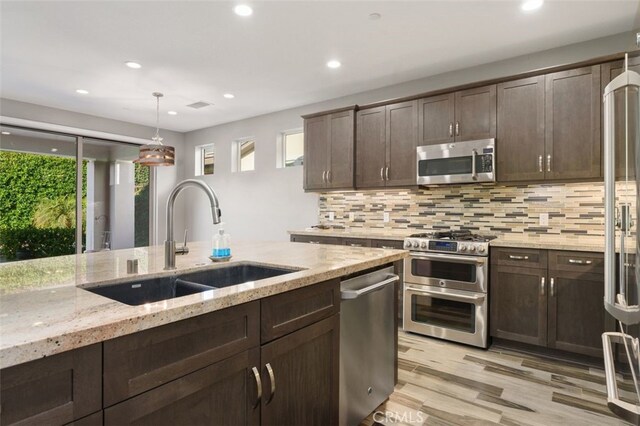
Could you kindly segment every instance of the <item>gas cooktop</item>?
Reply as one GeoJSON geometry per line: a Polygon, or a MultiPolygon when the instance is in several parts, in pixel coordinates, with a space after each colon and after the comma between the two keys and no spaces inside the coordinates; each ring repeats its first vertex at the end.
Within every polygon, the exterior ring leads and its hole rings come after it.
{"type": "Polygon", "coordinates": [[[426,233],[413,234],[404,240],[404,247],[412,251],[437,252],[453,253],[480,256],[487,256],[489,249],[489,242],[497,237],[496,236],[475,234],[468,230],[449,230],[447,231],[437,231],[426,233]]]}

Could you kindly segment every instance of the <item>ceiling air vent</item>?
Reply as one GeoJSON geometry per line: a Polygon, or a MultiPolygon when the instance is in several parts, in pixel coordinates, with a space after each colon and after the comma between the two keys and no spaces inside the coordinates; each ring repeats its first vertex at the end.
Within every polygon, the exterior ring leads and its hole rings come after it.
{"type": "Polygon", "coordinates": [[[188,105],[186,106],[195,109],[199,109],[212,105],[212,104],[203,101],[199,101],[188,105]]]}

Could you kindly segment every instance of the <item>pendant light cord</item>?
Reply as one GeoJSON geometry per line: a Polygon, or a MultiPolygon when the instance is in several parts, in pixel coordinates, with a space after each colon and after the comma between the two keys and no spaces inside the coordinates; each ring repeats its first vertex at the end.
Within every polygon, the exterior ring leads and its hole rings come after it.
{"type": "Polygon", "coordinates": [[[156,131],[155,135],[153,139],[157,144],[162,145],[162,139],[159,134],[159,109],[160,97],[163,96],[161,93],[157,93],[152,94],[155,96],[157,100],[156,121],[156,131]]]}

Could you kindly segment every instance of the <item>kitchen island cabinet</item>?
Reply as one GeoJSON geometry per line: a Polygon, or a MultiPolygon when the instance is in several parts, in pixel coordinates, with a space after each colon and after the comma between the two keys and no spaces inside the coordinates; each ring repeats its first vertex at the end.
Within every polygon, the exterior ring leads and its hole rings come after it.
{"type": "MultiPolygon", "coordinates": [[[[140,306],[124,305],[80,288],[73,284],[6,295],[0,301],[6,314],[0,352],[2,363],[2,424],[94,425],[163,424],[293,424],[332,425],[338,417],[340,278],[395,263],[397,268],[405,252],[338,246],[298,245],[272,242],[263,246],[259,243],[235,245],[234,263],[247,262],[247,257],[269,265],[288,264],[292,273],[140,306]],[[30,309],[41,297],[56,301],[50,309],[79,310],[77,321],[60,318],[52,312],[30,309]],[[51,326],[29,335],[17,332],[30,315],[47,320],[51,326]],[[53,349],[42,333],[62,332],[53,349]],[[30,352],[23,351],[24,344],[14,344],[18,339],[29,344],[30,352]],[[51,352],[61,344],[68,350],[51,352]],[[102,339],[91,345],[90,338],[102,339]]],[[[98,270],[102,279],[109,274],[112,280],[134,281],[116,268],[105,270],[104,266],[145,250],[152,256],[161,255],[161,247],[85,255],[67,256],[76,264],[87,259],[102,259],[98,270]]],[[[189,269],[209,253],[208,244],[193,243],[190,262],[181,257],[177,263],[178,270],[189,269]]],[[[162,262],[151,261],[149,274],[174,274],[161,270],[162,262]]],[[[90,264],[85,263],[84,280],[93,280],[90,264]]],[[[46,270],[51,259],[31,261],[46,270]]],[[[55,266],[65,262],[65,258],[58,258],[55,266]]]]}

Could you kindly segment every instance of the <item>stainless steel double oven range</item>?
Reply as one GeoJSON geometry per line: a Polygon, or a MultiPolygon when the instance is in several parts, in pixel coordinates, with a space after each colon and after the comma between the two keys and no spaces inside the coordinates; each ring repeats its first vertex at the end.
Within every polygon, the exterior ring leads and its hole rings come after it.
{"type": "Polygon", "coordinates": [[[447,231],[412,235],[404,240],[405,249],[410,250],[410,256],[405,260],[403,328],[407,331],[486,348],[488,341],[488,289],[489,241],[496,237],[475,235],[468,231],[447,231]]]}

